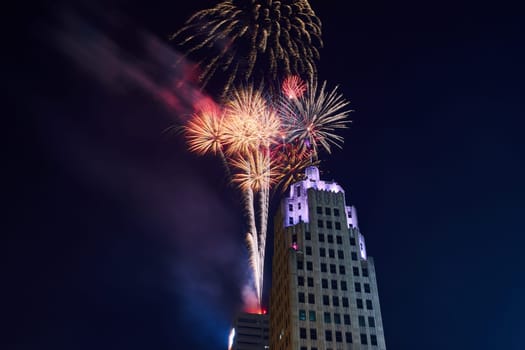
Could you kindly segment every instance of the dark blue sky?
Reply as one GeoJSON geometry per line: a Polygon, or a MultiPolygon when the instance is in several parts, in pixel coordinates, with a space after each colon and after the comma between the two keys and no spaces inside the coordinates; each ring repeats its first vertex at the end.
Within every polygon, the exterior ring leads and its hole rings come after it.
{"type": "MultiPolygon", "coordinates": [[[[207,0],[190,4],[112,1],[110,5],[60,6],[38,5],[13,11],[6,43],[4,86],[8,109],[4,116],[8,155],[5,162],[6,242],[2,266],[8,328],[4,349],[224,349],[228,322],[241,302],[240,287],[246,275],[242,209],[234,190],[227,186],[219,161],[189,155],[176,135],[162,132],[177,121],[171,110],[136,86],[102,84],[88,68],[80,67],[57,47],[56,35],[72,28],[60,20],[75,13],[73,28],[89,39],[104,33],[122,48],[122,61],[141,62],[145,48],[137,43],[146,35],[170,46],[166,39],[190,14],[215,2],[207,0]]],[[[525,192],[524,97],[524,25],[518,8],[502,3],[487,5],[476,2],[389,2],[330,4],[326,1],[310,1],[323,23],[324,44],[318,69],[321,78],[339,86],[354,108],[352,127],[346,131],[344,149],[324,158],[323,177],[337,180],[347,191],[347,200],[358,208],[360,228],[366,236],[369,254],[375,257],[387,347],[391,350],[442,349],[524,349],[525,271],[523,216],[525,192]]],[[[145,69],[161,81],[167,72],[146,65],[145,69]]]]}

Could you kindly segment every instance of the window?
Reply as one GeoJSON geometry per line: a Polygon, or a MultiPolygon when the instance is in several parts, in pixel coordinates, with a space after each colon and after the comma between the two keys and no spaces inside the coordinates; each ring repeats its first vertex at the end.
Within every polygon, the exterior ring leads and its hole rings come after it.
{"type": "Polygon", "coordinates": [[[368,318],[368,323],[369,327],[374,328],[375,328],[375,321],[374,317],[370,316],[368,318]]]}
{"type": "Polygon", "coordinates": [[[326,226],[328,229],[332,229],[332,221],[326,221],[326,226]]]}
{"type": "Polygon", "coordinates": [[[328,236],[327,234],[327,239],[328,243],[333,243],[333,235],[329,234],[328,236]]]}
{"type": "Polygon", "coordinates": [[[296,191],[297,197],[300,197],[301,195],[301,186],[296,186],[296,191]]]}
{"type": "Polygon", "coordinates": [[[370,285],[367,283],[364,284],[364,289],[365,293],[370,293],[370,285]]]}
{"type": "Polygon", "coordinates": [[[334,216],[340,216],[340,212],[338,208],[334,208],[333,212],[334,210],[334,216]]]}
{"type": "Polygon", "coordinates": [[[332,331],[330,330],[325,330],[325,339],[326,341],[330,341],[331,343],[332,339],[332,331]]]}
{"type": "Polygon", "coordinates": [[[337,272],[336,269],[336,265],[334,264],[330,264],[330,271],[331,273],[335,273],[337,272]]]}
{"type": "Polygon", "coordinates": [[[342,237],[340,236],[336,236],[336,240],[337,244],[342,244],[342,237]]]}
{"type": "Polygon", "coordinates": [[[299,309],[299,320],[303,320],[302,321],[306,320],[306,311],[301,309],[300,311],[299,309]]]}
{"type": "Polygon", "coordinates": [[[319,251],[320,257],[324,257],[326,256],[326,252],[325,248],[320,248],[319,251]]]}
{"type": "Polygon", "coordinates": [[[305,234],[305,240],[311,240],[311,233],[308,231],[306,231],[305,234]]]}
{"type": "Polygon", "coordinates": [[[329,305],[329,296],[327,295],[323,295],[323,305],[329,305]]]}
{"type": "Polygon", "coordinates": [[[368,269],[363,267],[362,270],[362,274],[364,277],[368,277],[369,276],[368,271],[368,269]]]}
{"type": "Polygon", "coordinates": [[[317,333],[316,329],[310,329],[310,339],[313,340],[317,340],[317,333]]]}
{"type": "Polygon", "coordinates": [[[366,306],[367,310],[371,310],[373,309],[372,304],[372,300],[366,300],[366,306]]]}
{"type": "Polygon", "coordinates": [[[359,317],[358,315],[358,322],[360,327],[366,327],[365,321],[365,317],[360,315],[359,317]]]}
{"type": "Polygon", "coordinates": [[[300,338],[302,339],[306,339],[306,328],[300,328],[300,338]]]}
{"type": "Polygon", "coordinates": [[[342,250],[338,250],[338,258],[340,259],[344,259],[344,252],[342,250]]]}
{"type": "Polygon", "coordinates": [[[347,291],[347,282],[345,281],[341,281],[341,290],[346,291],[347,291]]]}
{"type": "Polygon", "coordinates": [[[354,246],[356,245],[356,241],[354,237],[350,237],[350,245],[354,246]]]}
{"type": "Polygon", "coordinates": [[[299,211],[301,208],[301,204],[299,201],[298,206],[299,211]]]}
{"type": "Polygon", "coordinates": [[[360,334],[360,336],[361,344],[366,345],[367,345],[367,338],[366,334],[360,334]]]}
{"type": "Polygon", "coordinates": [[[372,345],[377,345],[377,339],[376,335],[371,334],[370,337],[371,346],[372,345]]]}
{"type": "Polygon", "coordinates": [[[322,214],[322,207],[318,206],[316,208],[316,213],[318,214],[322,214]]]}
{"type": "Polygon", "coordinates": [[[289,224],[292,225],[293,225],[293,218],[291,217],[289,217],[289,224]]]}
{"type": "Polygon", "coordinates": [[[345,275],[345,266],[343,265],[339,265],[339,272],[341,275],[345,275]]]}
{"type": "Polygon", "coordinates": [[[300,350],[308,350],[306,346],[302,346],[301,345],[300,350]]]}
{"type": "Polygon", "coordinates": [[[312,248],[310,246],[306,246],[305,249],[306,255],[312,255],[312,248]]]}
{"type": "Polygon", "coordinates": [[[299,276],[297,277],[298,283],[299,286],[304,286],[304,278],[303,276],[299,276]]]}
{"type": "Polygon", "coordinates": [[[319,232],[318,239],[319,237],[319,242],[324,242],[325,240],[324,234],[320,233],[319,232]]]}
{"type": "Polygon", "coordinates": [[[355,276],[359,276],[359,271],[358,267],[353,267],[353,275],[355,276]]]}
{"type": "Polygon", "coordinates": [[[304,269],[304,264],[303,260],[298,260],[297,263],[297,269],[300,270],[304,269]]]}
{"type": "Polygon", "coordinates": [[[317,227],[321,228],[325,227],[323,225],[323,220],[318,220],[317,225],[317,227]]]}
{"type": "Polygon", "coordinates": [[[311,293],[309,293],[308,296],[308,303],[311,304],[315,304],[315,295],[311,293]]]}
{"type": "Polygon", "coordinates": [[[325,214],[327,215],[331,215],[331,208],[325,207],[325,214]]]}
{"type": "Polygon", "coordinates": [[[293,234],[292,237],[292,242],[297,242],[297,234],[293,234]]]}
{"type": "Polygon", "coordinates": [[[359,298],[357,299],[356,300],[357,308],[359,309],[363,309],[363,300],[359,298]]]}
{"type": "Polygon", "coordinates": [[[327,272],[327,267],[326,263],[321,263],[321,272],[327,272]]]}
{"type": "Polygon", "coordinates": [[[298,299],[299,303],[304,303],[305,301],[305,294],[303,292],[299,292],[298,295],[298,299]]]}
{"type": "Polygon", "coordinates": [[[359,282],[355,282],[354,284],[355,288],[356,293],[357,292],[361,292],[361,284],[359,282]]]}
{"type": "Polygon", "coordinates": [[[334,258],[335,257],[335,253],[334,249],[329,249],[328,252],[329,252],[329,256],[330,258],[334,258]]]}
{"type": "Polygon", "coordinates": [[[327,289],[328,287],[328,280],[326,279],[322,279],[322,288],[327,289]]]}
{"type": "Polygon", "coordinates": [[[308,277],[307,280],[307,284],[309,287],[313,287],[314,285],[314,281],[312,277],[308,277]]]}
{"type": "Polygon", "coordinates": [[[345,337],[346,343],[352,343],[352,333],[350,332],[345,332],[345,337]]]}
{"type": "Polygon", "coordinates": [[[336,342],[342,342],[342,332],[340,331],[336,331],[335,334],[336,342]]]}
{"type": "Polygon", "coordinates": [[[334,313],[334,323],[337,324],[341,324],[341,319],[340,314],[336,313],[334,313]]]}
{"type": "Polygon", "coordinates": [[[313,271],[313,263],[310,261],[309,261],[305,264],[307,264],[307,270],[309,271],[313,271]]]}
{"type": "Polygon", "coordinates": [[[345,307],[349,307],[349,301],[347,297],[342,297],[342,306],[345,307]]]}
{"type": "Polygon", "coordinates": [[[333,296],[332,299],[332,305],[335,306],[339,306],[339,300],[338,296],[333,296]]]}
{"type": "Polygon", "coordinates": [[[327,323],[331,323],[331,314],[328,312],[324,312],[324,322],[327,323]]]}
{"type": "Polygon", "coordinates": [[[289,204],[288,207],[289,211],[293,211],[293,204],[289,204]]]}
{"type": "Polygon", "coordinates": [[[357,261],[358,260],[357,255],[357,253],[355,252],[351,252],[351,258],[353,261],[357,261]]]}
{"type": "Polygon", "coordinates": [[[337,230],[341,230],[341,226],[340,222],[335,222],[335,229],[337,230]]]}
{"type": "Polygon", "coordinates": [[[338,289],[338,285],[337,280],[331,280],[331,287],[333,290],[337,290],[338,289]]]}
{"type": "Polygon", "coordinates": [[[344,314],[344,324],[346,325],[350,325],[351,323],[350,319],[350,315],[348,314],[344,314]]]}
{"type": "Polygon", "coordinates": [[[311,321],[315,322],[316,320],[316,315],[315,311],[309,311],[309,321],[311,321]]]}

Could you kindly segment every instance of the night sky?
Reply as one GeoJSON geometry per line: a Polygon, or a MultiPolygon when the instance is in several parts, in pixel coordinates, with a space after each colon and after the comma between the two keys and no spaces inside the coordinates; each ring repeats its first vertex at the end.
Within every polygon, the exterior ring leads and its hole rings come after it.
{"type": "MultiPolygon", "coordinates": [[[[225,349],[228,329],[234,313],[241,308],[241,288],[248,275],[242,209],[238,193],[228,184],[219,160],[189,154],[182,139],[169,128],[186,116],[158,95],[174,75],[171,59],[177,55],[169,38],[194,11],[208,7],[215,1],[171,2],[140,1],[20,6],[10,12],[4,39],[3,92],[8,104],[3,116],[7,155],[4,159],[4,237],[2,263],[4,349],[225,349]],[[91,60],[94,50],[105,60],[91,60]]],[[[525,124],[524,23],[520,9],[500,2],[485,5],[481,2],[372,2],[311,0],[311,5],[322,21],[324,45],[318,67],[319,77],[332,86],[338,85],[353,108],[351,128],[344,132],[344,148],[322,158],[322,177],[336,180],[345,188],[347,201],[357,207],[360,227],[367,240],[368,252],[375,260],[387,348],[391,350],[492,349],[525,350],[525,268],[523,216],[525,212],[525,124]]]]}

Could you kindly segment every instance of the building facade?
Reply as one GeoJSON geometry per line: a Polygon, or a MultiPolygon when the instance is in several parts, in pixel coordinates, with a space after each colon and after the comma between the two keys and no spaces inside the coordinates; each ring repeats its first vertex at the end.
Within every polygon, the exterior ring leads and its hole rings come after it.
{"type": "Polygon", "coordinates": [[[242,312],[237,315],[234,321],[232,330],[230,334],[229,345],[229,350],[265,350],[269,348],[269,319],[267,314],[255,314],[242,312]]]}
{"type": "Polygon", "coordinates": [[[335,182],[321,181],[317,167],[309,167],[306,171],[306,179],[290,186],[289,196],[283,199],[274,222],[274,249],[272,265],[272,284],[270,296],[270,350],[314,350],[371,349],[386,350],[373,258],[367,255],[364,236],[360,232],[355,208],[346,204],[344,190],[335,182]]]}

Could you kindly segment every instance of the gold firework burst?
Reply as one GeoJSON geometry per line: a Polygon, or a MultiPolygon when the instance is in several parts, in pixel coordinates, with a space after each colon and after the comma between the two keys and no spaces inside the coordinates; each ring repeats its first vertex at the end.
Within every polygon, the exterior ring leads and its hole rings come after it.
{"type": "Polygon", "coordinates": [[[233,86],[251,79],[263,83],[271,89],[278,88],[273,86],[273,82],[277,81],[279,76],[300,75],[312,80],[316,75],[316,61],[320,58],[318,49],[322,47],[321,30],[321,23],[307,0],[270,1],[266,0],[224,0],[212,8],[199,11],[189,18],[181,29],[170,37],[188,54],[198,56],[202,70],[200,78],[204,87],[213,76],[219,73],[224,75],[223,97],[233,86]]]}

